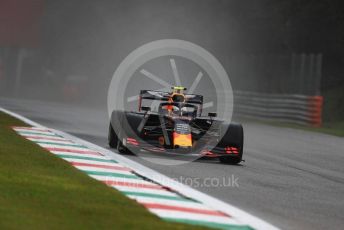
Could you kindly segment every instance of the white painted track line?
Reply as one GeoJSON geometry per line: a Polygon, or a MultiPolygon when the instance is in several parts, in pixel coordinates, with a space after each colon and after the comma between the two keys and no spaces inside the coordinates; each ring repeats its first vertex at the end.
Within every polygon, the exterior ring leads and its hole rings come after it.
{"type": "Polygon", "coordinates": [[[44,129],[48,129],[59,135],[64,137],[77,143],[81,144],[106,156],[110,158],[115,160],[121,164],[126,166],[132,169],[137,173],[143,176],[164,186],[168,187],[181,194],[187,197],[191,197],[196,200],[200,201],[207,206],[220,211],[232,217],[242,223],[250,226],[255,229],[270,230],[274,230],[278,228],[265,221],[258,218],[232,205],[226,203],[203,193],[178,182],[164,175],[138,163],[124,157],[116,153],[104,148],[79,138],[64,132],[58,130],[50,129],[20,115],[7,110],[0,107],[0,111],[4,112],[34,127],[44,129]]]}

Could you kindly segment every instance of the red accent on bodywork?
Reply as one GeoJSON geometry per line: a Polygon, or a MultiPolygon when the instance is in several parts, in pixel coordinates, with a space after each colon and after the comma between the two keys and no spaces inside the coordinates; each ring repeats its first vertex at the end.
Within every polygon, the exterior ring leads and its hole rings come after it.
{"type": "Polygon", "coordinates": [[[138,141],[136,139],[132,138],[127,138],[127,144],[131,144],[137,146],[139,145],[138,141]]]}
{"type": "Polygon", "coordinates": [[[201,152],[201,156],[202,155],[206,157],[211,157],[215,158],[218,157],[218,154],[216,154],[208,150],[204,150],[201,152]]]}
{"type": "Polygon", "coordinates": [[[239,149],[235,147],[225,147],[225,152],[229,154],[239,154],[239,149]]]}
{"type": "Polygon", "coordinates": [[[142,96],[139,96],[139,109],[138,107],[139,112],[141,112],[142,100],[142,96]]]}

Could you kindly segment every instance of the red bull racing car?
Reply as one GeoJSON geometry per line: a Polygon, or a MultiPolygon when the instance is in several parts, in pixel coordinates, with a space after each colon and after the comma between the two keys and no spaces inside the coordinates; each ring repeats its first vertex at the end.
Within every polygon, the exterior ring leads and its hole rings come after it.
{"type": "Polygon", "coordinates": [[[223,163],[232,164],[237,164],[242,161],[243,151],[243,129],[241,124],[228,123],[216,118],[217,113],[208,113],[208,116],[202,116],[203,96],[199,95],[183,93],[187,89],[183,87],[172,87],[172,92],[167,92],[148,90],[141,90],[139,100],[139,106],[138,111],[134,112],[122,111],[113,111],[109,127],[108,138],[108,143],[110,147],[118,149],[120,153],[140,151],[142,150],[161,154],[181,156],[193,156],[217,158],[223,163]],[[148,100],[156,104],[157,110],[152,112],[152,107],[143,106],[143,102],[148,100]]]}

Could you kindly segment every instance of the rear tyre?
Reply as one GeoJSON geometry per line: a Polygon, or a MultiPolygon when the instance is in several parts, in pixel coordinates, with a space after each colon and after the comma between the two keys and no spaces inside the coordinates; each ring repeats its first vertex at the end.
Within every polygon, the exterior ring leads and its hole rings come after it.
{"type": "Polygon", "coordinates": [[[236,157],[224,156],[222,157],[219,158],[219,159],[221,163],[225,164],[236,165],[240,163],[243,160],[236,157]]]}
{"type": "Polygon", "coordinates": [[[118,143],[117,149],[119,153],[124,154],[129,154],[130,152],[127,147],[123,145],[122,141],[119,140],[118,143]]]}
{"type": "Polygon", "coordinates": [[[238,155],[233,155],[223,156],[219,158],[219,159],[221,163],[234,165],[239,164],[242,160],[243,152],[244,140],[244,136],[243,127],[239,124],[230,124],[221,142],[220,142],[222,147],[226,147],[229,146],[239,148],[239,152],[238,155]]]}
{"type": "Polygon", "coordinates": [[[108,143],[111,149],[112,148],[117,148],[118,146],[118,141],[119,143],[118,137],[113,128],[111,122],[109,126],[108,137],[108,143]]]}

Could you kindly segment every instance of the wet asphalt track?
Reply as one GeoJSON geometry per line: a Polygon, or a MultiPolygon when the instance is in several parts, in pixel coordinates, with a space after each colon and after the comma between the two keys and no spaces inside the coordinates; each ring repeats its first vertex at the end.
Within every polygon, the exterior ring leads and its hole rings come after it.
{"type": "MultiPolygon", "coordinates": [[[[283,229],[343,229],[344,223],[344,139],[327,135],[285,128],[274,127],[258,124],[244,124],[245,134],[245,141],[244,158],[246,162],[239,166],[222,165],[216,161],[202,160],[178,166],[169,166],[153,164],[134,156],[126,156],[131,159],[139,162],[173,178],[193,178],[201,183],[205,178],[228,178],[237,178],[238,187],[223,187],[219,186],[207,187],[195,187],[200,190],[249,212],[283,229]]],[[[107,147],[107,138],[108,118],[105,110],[88,109],[86,106],[80,107],[55,103],[7,99],[0,99],[0,106],[18,113],[46,126],[64,131],[85,139],[100,146],[107,147]]]]}

